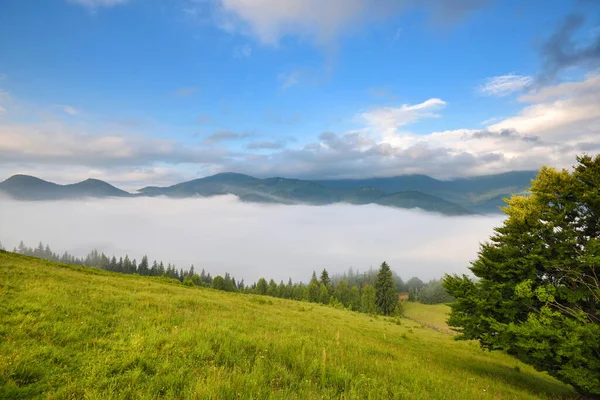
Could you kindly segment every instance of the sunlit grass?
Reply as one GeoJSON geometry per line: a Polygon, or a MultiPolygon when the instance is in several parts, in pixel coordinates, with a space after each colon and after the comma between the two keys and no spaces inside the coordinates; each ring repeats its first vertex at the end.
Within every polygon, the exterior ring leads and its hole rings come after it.
{"type": "Polygon", "coordinates": [[[440,333],[409,320],[377,317],[306,303],[187,287],[163,279],[123,275],[57,264],[0,252],[0,398],[33,398],[140,399],[161,398],[253,398],[310,399],[314,398],[375,399],[482,399],[576,398],[570,388],[502,354],[482,351],[475,343],[454,341],[451,335],[440,333]]]}
{"type": "Polygon", "coordinates": [[[403,302],[403,315],[407,318],[423,324],[429,327],[434,328],[447,333],[454,333],[446,323],[450,310],[450,306],[443,304],[427,305],[414,302],[403,302]]]}

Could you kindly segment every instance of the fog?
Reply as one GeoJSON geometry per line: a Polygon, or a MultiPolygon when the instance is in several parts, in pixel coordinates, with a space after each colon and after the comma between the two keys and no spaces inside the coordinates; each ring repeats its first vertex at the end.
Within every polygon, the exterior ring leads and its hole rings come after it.
{"type": "Polygon", "coordinates": [[[179,268],[188,269],[192,263],[198,272],[203,268],[214,276],[226,272],[249,283],[262,276],[278,280],[308,281],[313,270],[319,271],[325,268],[331,273],[342,272],[351,267],[362,271],[377,266],[384,260],[404,279],[417,276],[424,280],[440,277],[444,273],[468,273],[469,262],[475,258],[479,247],[502,221],[502,216],[445,217],[436,214],[371,205],[291,206],[241,203],[233,196],[189,199],[145,198],[65,201],[51,202],[20,202],[0,198],[0,242],[10,250],[22,240],[26,245],[35,247],[41,241],[50,245],[53,251],[61,253],[66,250],[77,256],[83,256],[95,248],[111,256],[129,255],[139,261],[145,253],[150,259],[173,263],[179,268]]]}

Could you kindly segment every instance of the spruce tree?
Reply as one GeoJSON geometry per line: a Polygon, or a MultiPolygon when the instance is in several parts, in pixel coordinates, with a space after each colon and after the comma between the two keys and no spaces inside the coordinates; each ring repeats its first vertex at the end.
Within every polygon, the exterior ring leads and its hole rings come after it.
{"type": "Polygon", "coordinates": [[[149,266],[148,259],[146,255],[144,255],[138,267],[138,273],[141,275],[149,275],[149,266]]]}
{"type": "Polygon", "coordinates": [[[457,299],[451,306],[449,325],[457,328],[461,339],[476,340],[486,349],[504,351],[569,384],[585,395],[600,395],[600,286],[598,266],[600,261],[600,155],[578,157],[578,165],[571,171],[543,167],[534,180],[527,196],[513,196],[503,210],[508,215],[502,226],[498,227],[488,243],[481,245],[479,255],[470,268],[477,281],[465,276],[446,276],[444,283],[446,290],[457,299]]]}
{"type": "Polygon", "coordinates": [[[320,277],[320,283],[324,284],[327,288],[331,283],[331,281],[328,273],[326,269],[323,269],[323,270],[320,277]]]}
{"type": "Polygon", "coordinates": [[[386,262],[383,262],[377,274],[375,285],[377,306],[380,312],[385,315],[391,315],[398,301],[398,296],[396,290],[396,286],[393,280],[392,272],[389,266],[386,262]]]}

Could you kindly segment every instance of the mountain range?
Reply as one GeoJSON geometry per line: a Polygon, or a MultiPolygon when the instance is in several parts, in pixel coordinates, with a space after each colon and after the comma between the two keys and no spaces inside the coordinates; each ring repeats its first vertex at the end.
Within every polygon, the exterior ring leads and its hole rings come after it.
{"type": "Polygon", "coordinates": [[[222,173],[165,187],[149,186],[132,193],[117,188],[101,180],[89,179],[75,184],[61,185],[26,175],[15,175],[0,184],[0,192],[18,200],[55,200],[87,198],[162,196],[177,198],[204,197],[229,194],[236,195],[241,201],[263,203],[324,205],[338,203],[346,203],[358,205],[375,204],[400,208],[417,208],[446,215],[463,215],[489,213],[499,213],[505,197],[525,193],[537,171],[516,171],[506,173],[442,181],[423,175],[407,175],[385,178],[322,180],[302,180],[277,177],[262,179],[238,173],[222,173]]]}

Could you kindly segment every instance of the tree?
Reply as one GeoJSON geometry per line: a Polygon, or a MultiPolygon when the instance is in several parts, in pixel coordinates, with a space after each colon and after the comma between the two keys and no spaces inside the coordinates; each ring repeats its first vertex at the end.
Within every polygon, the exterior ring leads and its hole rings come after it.
{"type": "Polygon", "coordinates": [[[375,284],[377,308],[385,315],[389,315],[393,313],[398,301],[398,296],[396,290],[396,286],[393,279],[392,272],[389,266],[386,262],[383,262],[380,267],[375,284]]]}
{"type": "Polygon", "coordinates": [[[328,291],[330,297],[333,293],[333,287],[328,273],[326,269],[323,269],[323,270],[320,277],[320,283],[325,285],[325,286],[328,291]]]}
{"type": "Polygon", "coordinates": [[[329,304],[330,297],[329,292],[326,285],[323,283],[320,284],[319,293],[319,299],[318,301],[322,304],[329,304]]]}
{"type": "Polygon", "coordinates": [[[320,277],[320,283],[324,284],[326,287],[331,284],[331,281],[328,273],[326,269],[323,269],[323,270],[320,277]]]}
{"type": "Polygon", "coordinates": [[[352,308],[351,309],[355,311],[359,311],[360,309],[361,303],[361,299],[360,292],[358,286],[352,286],[349,292],[348,301],[348,306],[352,308]]]}
{"type": "Polygon", "coordinates": [[[481,248],[470,269],[479,280],[474,281],[466,276],[445,276],[444,286],[455,299],[448,323],[460,332],[459,339],[478,339],[483,348],[503,350],[523,361],[571,385],[584,394],[600,395],[600,316],[598,308],[600,301],[600,194],[600,157],[578,156],[578,164],[572,172],[543,167],[532,184],[529,196],[513,196],[503,210],[507,215],[505,222],[481,248]]]}
{"type": "Polygon", "coordinates": [[[376,292],[374,287],[370,285],[366,285],[362,291],[361,304],[361,308],[362,312],[369,314],[375,314],[377,309],[376,296],[376,292]]]}
{"type": "Polygon", "coordinates": [[[149,275],[149,266],[148,259],[146,255],[144,255],[138,267],[138,273],[141,275],[149,275]]]}
{"type": "Polygon", "coordinates": [[[341,303],[345,307],[349,306],[348,305],[349,290],[347,282],[345,280],[341,280],[336,286],[334,293],[334,298],[341,303]]]}
{"type": "Polygon", "coordinates": [[[212,281],[212,288],[218,290],[226,290],[226,286],[224,278],[219,275],[217,275],[212,281]]]}
{"type": "Polygon", "coordinates": [[[266,278],[260,278],[257,283],[256,285],[255,292],[260,295],[265,295],[267,294],[268,286],[267,281],[264,279],[266,278]]]}
{"type": "Polygon", "coordinates": [[[320,282],[317,280],[316,273],[313,271],[312,277],[307,289],[307,300],[310,302],[319,302],[320,282]]]}

